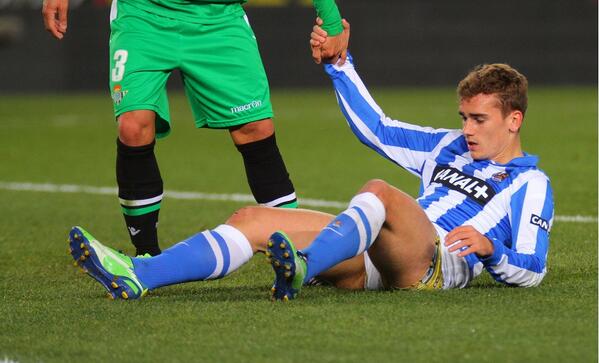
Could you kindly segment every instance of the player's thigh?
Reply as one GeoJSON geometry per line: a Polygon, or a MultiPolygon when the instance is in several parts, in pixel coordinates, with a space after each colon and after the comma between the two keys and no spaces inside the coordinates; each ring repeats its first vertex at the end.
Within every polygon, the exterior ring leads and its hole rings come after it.
{"type": "Polygon", "coordinates": [[[378,191],[386,207],[386,220],[376,240],[368,251],[369,256],[375,266],[381,274],[384,284],[388,287],[395,287],[400,288],[410,286],[421,279],[425,274],[430,266],[433,257],[437,235],[436,230],[418,203],[409,195],[392,186],[388,185],[378,191]]]}
{"type": "Polygon", "coordinates": [[[186,36],[182,49],[184,57],[181,66],[181,70],[186,93],[191,105],[197,127],[228,128],[259,120],[267,119],[273,116],[268,83],[254,34],[244,15],[221,23],[202,27],[186,36]]]}
{"type": "Polygon", "coordinates": [[[326,213],[304,209],[293,209],[277,208],[261,206],[249,206],[238,210],[225,222],[240,230],[250,242],[254,251],[266,251],[266,244],[271,234],[279,230],[284,232],[291,236],[299,239],[293,241],[297,248],[301,249],[307,247],[313,239],[335,216],[326,213]]]}
{"type": "Polygon", "coordinates": [[[360,290],[365,288],[366,270],[365,271],[364,255],[362,254],[344,261],[323,272],[316,277],[317,281],[322,281],[338,288],[356,290],[360,290]]]}
{"type": "Polygon", "coordinates": [[[109,73],[109,83],[116,117],[126,112],[138,110],[150,110],[156,112],[156,132],[159,137],[167,134],[170,129],[170,116],[166,88],[166,82],[171,72],[177,65],[175,36],[177,28],[173,21],[148,13],[141,14],[138,10],[123,2],[118,2],[116,16],[111,23],[111,33],[109,51],[110,68],[109,73]]]}

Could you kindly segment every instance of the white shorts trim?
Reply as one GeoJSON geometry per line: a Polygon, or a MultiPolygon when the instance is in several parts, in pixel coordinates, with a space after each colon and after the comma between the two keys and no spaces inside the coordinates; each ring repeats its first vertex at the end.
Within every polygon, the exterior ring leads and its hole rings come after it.
{"type": "Polygon", "coordinates": [[[382,278],[379,271],[374,265],[369,257],[367,250],[363,255],[364,256],[365,270],[366,274],[364,286],[365,290],[378,290],[383,288],[382,278]]]}
{"type": "Polygon", "coordinates": [[[445,237],[449,233],[437,225],[433,223],[434,226],[440,239],[442,263],[443,283],[443,289],[460,288],[466,287],[468,283],[473,279],[467,262],[464,257],[458,257],[459,250],[452,252],[448,252],[448,246],[445,246],[445,237]]]}

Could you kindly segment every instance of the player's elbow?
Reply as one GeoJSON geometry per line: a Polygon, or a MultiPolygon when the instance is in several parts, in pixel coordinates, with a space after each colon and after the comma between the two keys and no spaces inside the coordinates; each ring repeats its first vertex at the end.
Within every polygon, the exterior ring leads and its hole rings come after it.
{"type": "Polygon", "coordinates": [[[544,272],[531,274],[529,277],[518,282],[515,286],[527,288],[531,287],[535,287],[539,286],[543,279],[546,274],[546,271],[542,271],[544,272]]]}
{"type": "Polygon", "coordinates": [[[509,275],[504,277],[504,281],[508,284],[518,287],[534,287],[539,286],[543,279],[546,274],[546,270],[544,262],[535,256],[530,263],[530,265],[525,268],[514,269],[509,275]]]}

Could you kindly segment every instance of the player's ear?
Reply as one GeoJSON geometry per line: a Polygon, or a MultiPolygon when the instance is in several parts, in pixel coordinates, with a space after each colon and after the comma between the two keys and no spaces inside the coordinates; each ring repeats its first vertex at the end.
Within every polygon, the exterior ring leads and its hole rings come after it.
{"type": "Polygon", "coordinates": [[[508,116],[509,128],[510,132],[517,133],[520,129],[522,125],[523,120],[523,116],[524,117],[522,112],[518,110],[513,110],[508,116]]]}

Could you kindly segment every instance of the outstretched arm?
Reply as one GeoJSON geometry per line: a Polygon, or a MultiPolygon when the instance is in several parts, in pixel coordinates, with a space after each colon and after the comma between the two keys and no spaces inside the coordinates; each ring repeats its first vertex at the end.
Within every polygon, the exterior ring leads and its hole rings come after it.
{"type": "Polygon", "coordinates": [[[45,29],[53,35],[57,39],[62,39],[66,33],[67,27],[68,0],[44,0],[43,2],[42,13],[45,29]]]}
{"type": "Polygon", "coordinates": [[[325,69],[328,75],[332,79],[339,106],[351,129],[360,141],[380,154],[414,174],[420,177],[423,163],[444,137],[457,137],[459,133],[450,133],[450,130],[436,129],[414,125],[392,119],[387,117],[371,96],[366,87],[355,70],[352,56],[348,54],[347,61],[342,65],[325,64],[325,69]]]}

